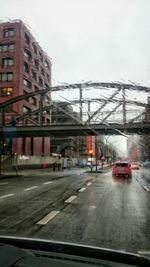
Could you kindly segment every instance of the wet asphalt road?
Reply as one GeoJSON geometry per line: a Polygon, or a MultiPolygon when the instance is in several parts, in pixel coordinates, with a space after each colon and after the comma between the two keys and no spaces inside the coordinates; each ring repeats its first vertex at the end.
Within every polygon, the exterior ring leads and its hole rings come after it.
{"type": "Polygon", "coordinates": [[[47,176],[17,178],[0,180],[0,234],[38,238],[74,242],[134,252],[141,251],[150,251],[150,191],[146,191],[141,182],[142,181],[140,171],[133,171],[132,179],[113,179],[110,172],[103,174],[79,173],[59,179],[52,179],[47,176]]]}

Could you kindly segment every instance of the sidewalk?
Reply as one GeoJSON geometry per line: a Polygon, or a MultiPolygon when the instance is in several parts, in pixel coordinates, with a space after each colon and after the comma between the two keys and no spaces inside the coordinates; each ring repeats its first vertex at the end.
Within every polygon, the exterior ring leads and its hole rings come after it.
{"type": "Polygon", "coordinates": [[[21,176],[26,177],[32,176],[33,177],[42,176],[52,178],[52,179],[55,178],[61,177],[68,176],[76,174],[78,175],[85,172],[86,170],[86,168],[76,168],[78,167],[70,169],[65,169],[57,171],[53,171],[50,169],[41,169],[23,170],[18,170],[17,174],[16,171],[7,172],[3,171],[1,177],[0,175],[0,179],[6,178],[21,177],[21,176]]]}

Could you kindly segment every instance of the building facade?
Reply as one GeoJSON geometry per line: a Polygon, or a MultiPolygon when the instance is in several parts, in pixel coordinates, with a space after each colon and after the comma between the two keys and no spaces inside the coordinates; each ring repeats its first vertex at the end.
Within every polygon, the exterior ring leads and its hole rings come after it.
{"type": "MultiPolygon", "coordinates": [[[[32,35],[29,30],[23,22],[19,20],[2,23],[0,25],[0,104],[14,97],[32,92],[51,87],[51,62],[49,58],[32,35]]],[[[20,138],[11,140],[13,152],[17,153],[19,155],[49,155],[50,151],[50,137],[32,138],[20,138]]],[[[5,124],[14,118],[18,115],[23,115],[35,110],[39,109],[41,96],[37,95],[8,106],[5,111],[5,124]]],[[[43,123],[51,124],[51,112],[48,111],[42,115],[42,119],[43,123]]],[[[43,106],[48,106],[51,98],[50,93],[44,94],[43,102],[43,106]]],[[[19,123],[32,125],[30,120],[27,119],[19,123]]],[[[9,144],[10,140],[5,140],[5,146],[9,144]]]]}
{"type": "MultiPolygon", "coordinates": [[[[91,150],[94,157],[95,155],[95,136],[80,136],[76,137],[77,136],[73,137],[57,138],[52,137],[51,142],[51,148],[53,153],[59,152],[63,155],[61,156],[70,157],[86,157],[91,154],[91,150]]],[[[52,111],[52,123],[55,124],[62,124],[66,123],[71,124],[75,123],[80,120],[80,115],[79,113],[74,111],[73,107],[68,102],[62,101],[55,101],[55,106],[52,111]],[[56,107],[58,106],[59,108],[56,107]]]]}

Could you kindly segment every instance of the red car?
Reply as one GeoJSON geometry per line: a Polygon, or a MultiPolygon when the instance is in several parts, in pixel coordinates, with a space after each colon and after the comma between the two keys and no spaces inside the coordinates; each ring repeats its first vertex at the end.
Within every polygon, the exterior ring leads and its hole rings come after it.
{"type": "Polygon", "coordinates": [[[131,173],[132,175],[131,168],[131,164],[129,162],[125,162],[121,161],[123,162],[116,162],[112,168],[112,174],[114,177],[118,177],[121,176],[131,178],[131,173]]]}

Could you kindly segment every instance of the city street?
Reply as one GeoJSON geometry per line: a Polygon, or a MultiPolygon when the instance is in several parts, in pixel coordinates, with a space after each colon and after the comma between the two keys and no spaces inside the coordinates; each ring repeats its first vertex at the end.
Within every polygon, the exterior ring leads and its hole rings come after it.
{"type": "Polygon", "coordinates": [[[116,179],[112,178],[111,172],[100,174],[85,173],[80,170],[68,170],[68,176],[66,170],[63,177],[57,177],[52,179],[52,175],[44,175],[20,177],[4,179],[0,179],[0,235],[9,235],[22,236],[73,242],[79,242],[85,244],[134,252],[150,250],[150,192],[146,190],[141,182],[140,170],[133,170],[132,179],[116,179]]]}

